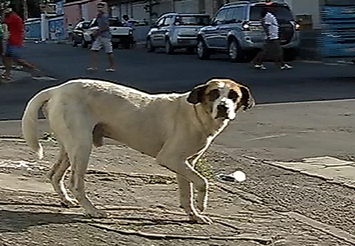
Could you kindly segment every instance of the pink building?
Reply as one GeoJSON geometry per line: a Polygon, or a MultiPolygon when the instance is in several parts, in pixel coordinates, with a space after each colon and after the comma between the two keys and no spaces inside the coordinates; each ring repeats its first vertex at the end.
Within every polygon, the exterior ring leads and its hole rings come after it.
{"type": "Polygon", "coordinates": [[[82,0],[80,1],[72,2],[64,4],[64,19],[65,27],[67,27],[69,23],[73,26],[83,19],[86,20],[90,20],[96,16],[97,15],[97,11],[96,4],[102,0],[82,0]]]}

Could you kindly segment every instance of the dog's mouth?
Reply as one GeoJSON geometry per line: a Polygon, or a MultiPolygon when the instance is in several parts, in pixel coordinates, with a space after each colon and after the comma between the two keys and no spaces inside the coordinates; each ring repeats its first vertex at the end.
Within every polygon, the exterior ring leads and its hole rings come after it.
{"type": "Polygon", "coordinates": [[[228,108],[226,106],[222,105],[218,105],[217,108],[217,113],[215,117],[215,119],[221,119],[219,118],[225,119],[229,119],[229,117],[228,108]]]}

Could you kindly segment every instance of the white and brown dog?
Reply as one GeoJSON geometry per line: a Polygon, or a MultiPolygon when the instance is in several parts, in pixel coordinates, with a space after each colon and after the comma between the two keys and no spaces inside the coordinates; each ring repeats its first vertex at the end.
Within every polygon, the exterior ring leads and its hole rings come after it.
{"type": "Polygon", "coordinates": [[[87,214],[93,217],[103,217],[107,214],[103,211],[96,209],[86,196],[84,188],[84,179],[93,145],[102,146],[104,137],[113,139],[125,144],[136,150],[155,158],[159,164],[176,173],[180,192],[180,203],[192,221],[203,223],[212,223],[209,218],[199,213],[195,208],[194,203],[193,188],[197,189],[196,206],[201,212],[205,210],[207,203],[208,181],[194,169],[194,164],[210,145],[212,140],[236,117],[236,112],[241,108],[245,110],[251,108],[254,104],[254,100],[248,88],[230,79],[224,78],[212,78],[205,84],[197,86],[190,92],[182,94],[149,94],[124,86],[108,82],[90,79],[75,79],[61,85],[41,91],[30,100],[25,110],[22,121],[22,127],[23,135],[28,145],[42,158],[43,151],[38,139],[37,125],[38,111],[42,106],[51,128],[61,146],[59,161],[53,166],[48,175],[55,190],[59,195],[62,202],[68,206],[76,205],[76,201],[69,198],[63,184],[63,177],[67,169],[71,166],[71,176],[69,182],[69,188],[75,198],[85,210],[87,214]]]}

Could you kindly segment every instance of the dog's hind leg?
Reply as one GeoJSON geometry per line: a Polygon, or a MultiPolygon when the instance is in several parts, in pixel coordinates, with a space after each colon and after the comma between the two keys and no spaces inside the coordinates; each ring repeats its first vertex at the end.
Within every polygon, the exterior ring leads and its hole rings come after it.
{"type": "Polygon", "coordinates": [[[64,148],[65,147],[61,145],[58,161],[54,164],[49,172],[48,172],[47,176],[51,181],[53,187],[59,196],[63,205],[67,207],[74,207],[78,205],[78,202],[74,200],[69,197],[65,188],[63,180],[66,172],[70,165],[69,159],[67,154],[64,148]]]}
{"type": "Polygon", "coordinates": [[[76,136],[74,143],[70,144],[71,146],[68,150],[69,159],[72,165],[71,172],[71,176],[69,182],[69,188],[74,196],[85,210],[87,214],[91,217],[100,218],[107,216],[105,212],[97,209],[94,206],[87,197],[85,193],[84,178],[87,168],[89,160],[90,153],[92,148],[92,138],[91,131],[80,130],[80,136],[76,136]]]}

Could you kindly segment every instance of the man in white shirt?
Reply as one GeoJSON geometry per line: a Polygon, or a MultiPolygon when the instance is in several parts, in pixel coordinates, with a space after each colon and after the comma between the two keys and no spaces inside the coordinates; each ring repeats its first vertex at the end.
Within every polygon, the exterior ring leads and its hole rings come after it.
{"type": "Polygon", "coordinates": [[[279,25],[277,19],[273,13],[273,9],[272,4],[269,4],[265,7],[264,7],[261,13],[262,20],[262,24],[266,35],[266,41],[262,49],[256,56],[253,61],[254,68],[264,70],[266,69],[262,62],[267,52],[270,52],[273,56],[275,65],[279,66],[283,70],[290,69],[293,67],[283,62],[283,51],[280,43],[279,34],[279,25]]]}

